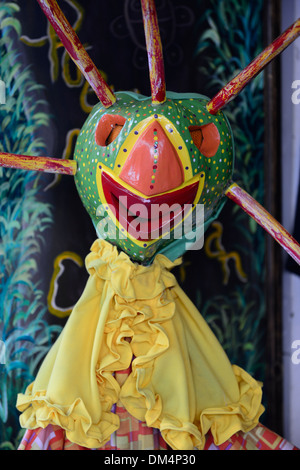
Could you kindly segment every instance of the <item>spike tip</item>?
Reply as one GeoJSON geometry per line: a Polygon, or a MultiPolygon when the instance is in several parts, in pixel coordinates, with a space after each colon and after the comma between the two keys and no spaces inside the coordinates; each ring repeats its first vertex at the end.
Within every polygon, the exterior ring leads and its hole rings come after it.
{"type": "Polygon", "coordinates": [[[276,219],[271,215],[253,198],[244,190],[234,183],[225,191],[226,196],[238,205],[273,237],[300,266],[300,246],[298,243],[276,219]]]}
{"type": "Polygon", "coordinates": [[[57,34],[71,58],[80,70],[94,91],[101,102],[105,107],[109,107],[113,105],[116,100],[115,96],[104,80],[99,71],[91,59],[81,43],[77,35],[58,6],[56,0],[37,0],[41,8],[57,34]]]}
{"type": "Polygon", "coordinates": [[[0,167],[12,168],[17,169],[27,170],[40,171],[48,173],[54,173],[68,175],[75,175],[77,170],[77,163],[72,160],[66,160],[62,159],[52,158],[41,156],[37,157],[24,155],[20,155],[8,153],[0,152],[0,167]]]}
{"type": "Polygon", "coordinates": [[[211,114],[215,114],[225,106],[229,102],[236,97],[251,80],[259,73],[277,56],[285,49],[296,39],[300,36],[300,19],[299,19],[282,34],[255,59],[220,91],[212,99],[207,105],[207,109],[211,114]]]}
{"type": "Polygon", "coordinates": [[[166,97],[165,76],[162,46],[161,41],[157,16],[154,0],[141,0],[144,27],[148,57],[150,79],[152,99],[153,104],[160,104],[166,101],[166,97]]]}

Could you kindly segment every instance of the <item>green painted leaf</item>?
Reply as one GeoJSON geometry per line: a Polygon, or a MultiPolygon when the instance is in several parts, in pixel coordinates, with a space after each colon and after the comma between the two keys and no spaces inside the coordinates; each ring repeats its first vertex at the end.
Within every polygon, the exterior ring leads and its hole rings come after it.
{"type": "Polygon", "coordinates": [[[19,21],[15,18],[11,17],[7,17],[1,21],[1,27],[2,29],[6,27],[13,27],[20,36],[21,33],[21,25],[19,21]]]}

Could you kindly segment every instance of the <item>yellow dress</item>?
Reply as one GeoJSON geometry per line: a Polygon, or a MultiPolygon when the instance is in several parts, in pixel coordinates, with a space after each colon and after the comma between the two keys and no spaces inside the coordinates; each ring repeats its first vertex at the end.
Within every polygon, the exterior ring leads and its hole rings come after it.
{"type": "Polygon", "coordinates": [[[89,278],[85,289],[69,318],[61,334],[47,355],[34,381],[23,394],[18,394],[17,407],[22,413],[20,417],[21,426],[28,429],[45,428],[48,424],[57,425],[64,429],[69,440],[86,448],[98,448],[104,445],[119,425],[119,417],[112,412],[113,403],[120,401],[130,414],[150,427],[158,428],[167,444],[174,450],[203,449],[206,435],[210,430],[216,445],[220,445],[238,431],[248,432],[255,427],[264,409],[261,403],[262,394],[261,385],[242,369],[230,363],[220,344],[201,315],[179,286],[170,269],[181,262],[172,263],[164,255],[157,255],[151,266],[143,266],[132,262],[128,256],[106,241],[96,239],[86,260],[89,278]],[[131,365],[132,371],[121,387],[114,376],[114,372],[127,369],[131,365]]]}

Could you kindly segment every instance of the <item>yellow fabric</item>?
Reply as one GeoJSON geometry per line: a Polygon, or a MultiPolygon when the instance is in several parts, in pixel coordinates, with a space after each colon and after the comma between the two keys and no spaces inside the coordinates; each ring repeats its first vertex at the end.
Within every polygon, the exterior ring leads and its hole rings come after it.
{"type": "Polygon", "coordinates": [[[90,275],[85,289],[67,322],[60,336],[46,357],[35,380],[24,393],[18,395],[17,407],[22,413],[20,417],[21,426],[28,429],[46,426],[50,423],[65,428],[68,439],[80,445],[90,448],[102,447],[119,425],[119,417],[111,412],[112,405],[119,399],[131,414],[151,427],[159,428],[165,440],[173,449],[180,450],[202,449],[205,441],[205,435],[210,429],[218,446],[239,430],[246,432],[255,427],[263,410],[261,403],[261,385],[239,367],[231,365],[221,346],[203,318],[179,286],[174,276],[168,271],[181,261],[172,264],[165,256],[158,255],[151,266],[142,266],[132,262],[125,253],[119,254],[116,248],[102,240],[96,240],[86,260],[86,266],[90,275]],[[114,371],[127,369],[132,361],[132,372],[121,388],[114,376],[114,371]]]}

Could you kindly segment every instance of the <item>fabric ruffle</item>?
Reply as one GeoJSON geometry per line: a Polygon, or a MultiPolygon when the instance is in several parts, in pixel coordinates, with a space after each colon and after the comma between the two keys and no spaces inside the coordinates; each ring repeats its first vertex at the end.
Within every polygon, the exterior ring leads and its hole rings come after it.
{"type": "Polygon", "coordinates": [[[49,424],[61,426],[70,441],[88,448],[101,448],[119,426],[119,418],[111,411],[113,404],[119,400],[132,416],[152,427],[158,428],[168,445],[175,450],[189,450],[204,447],[206,433],[210,430],[218,446],[239,430],[246,432],[255,427],[264,409],[261,404],[261,385],[239,367],[231,365],[221,346],[203,318],[179,286],[170,270],[181,261],[172,263],[162,255],[157,255],[151,266],[142,266],[132,262],[126,254],[117,252],[117,248],[102,240],[96,240],[86,260],[86,267],[90,275],[85,289],[68,320],[60,336],[46,357],[35,380],[27,389],[25,393],[18,396],[17,407],[22,413],[20,417],[21,426],[28,429],[44,428],[49,424]],[[127,369],[131,364],[132,372],[121,386],[115,379],[114,372],[127,369]]]}

